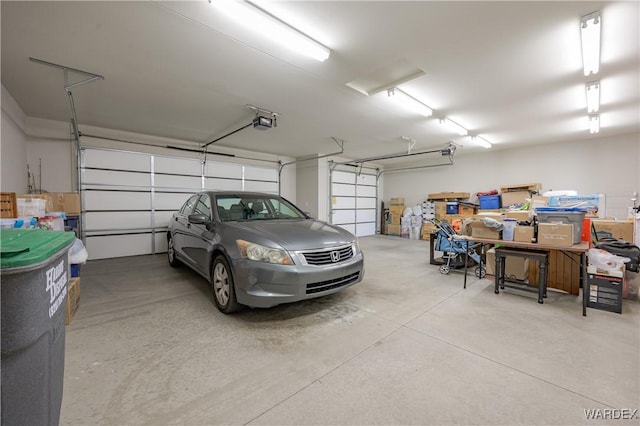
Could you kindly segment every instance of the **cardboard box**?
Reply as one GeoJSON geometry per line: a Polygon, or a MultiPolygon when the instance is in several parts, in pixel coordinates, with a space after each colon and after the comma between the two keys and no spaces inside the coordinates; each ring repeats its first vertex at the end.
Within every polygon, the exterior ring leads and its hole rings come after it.
{"type": "Polygon", "coordinates": [[[592,219],[591,222],[594,226],[597,234],[599,238],[607,236],[611,236],[611,237],[624,240],[630,242],[634,242],[634,223],[631,221],[623,221],[592,219]]]}
{"type": "Polygon", "coordinates": [[[447,214],[447,211],[446,206],[447,206],[446,202],[441,201],[437,201],[436,203],[435,201],[435,217],[438,219],[447,214]]]}
{"type": "Polygon", "coordinates": [[[400,224],[394,225],[396,224],[387,224],[386,229],[387,227],[387,235],[395,235],[400,236],[401,234],[401,226],[400,224]]]}
{"type": "Polygon", "coordinates": [[[22,194],[17,197],[29,200],[45,200],[44,208],[45,212],[64,212],[68,215],[80,215],[80,195],[77,193],[53,193],[31,194],[22,194]]]}
{"type": "Polygon", "coordinates": [[[501,199],[502,207],[506,208],[510,206],[522,206],[530,197],[529,191],[513,191],[509,192],[505,192],[501,193],[501,199]]]}
{"type": "Polygon", "coordinates": [[[390,205],[394,206],[395,205],[399,205],[404,206],[405,202],[405,199],[400,197],[395,197],[397,198],[391,198],[390,201],[390,205]]]}
{"type": "Polygon", "coordinates": [[[549,205],[549,197],[547,197],[539,195],[532,195],[531,197],[531,201],[530,210],[535,210],[536,207],[545,207],[549,205]]]}
{"type": "Polygon", "coordinates": [[[80,296],[80,278],[78,277],[76,278],[70,278],[67,284],[67,295],[65,317],[65,324],[69,325],[72,321],[79,306],[80,296]]]}
{"type": "Polygon", "coordinates": [[[404,205],[393,205],[389,206],[389,213],[392,214],[402,216],[403,213],[405,208],[404,205]]]}
{"type": "Polygon", "coordinates": [[[534,227],[530,226],[516,226],[514,232],[514,241],[519,242],[526,242],[531,243],[534,237],[534,227]]]}
{"type": "Polygon", "coordinates": [[[458,215],[465,217],[471,217],[476,213],[476,209],[474,207],[462,204],[459,204],[458,209],[458,215]]]}
{"type": "Polygon", "coordinates": [[[475,220],[470,223],[471,231],[471,236],[473,237],[493,239],[500,239],[501,237],[500,232],[493,228],[489,228],[485,226],[480,220],[475,220]]]}
{"type": "Polygon", "coordinates": [[[542,185],[539,183],[527,183],[523,184],[518,184],[501,186],[500,189],[501,192],[525,191],[536,191],[541,189],[542,185]]]}
{"type": "MultiPolygon", "coordinates": [[[[515,280],[523,281],[528,278],[529,268],[529,259],[517,257],[506,257],[505,268],[505,278],[515,280]]],[[[495,275],[495,248],[492,248],[485,253],[486,259],[486,270],[488,275],[495,275]]]]}
{"type": "Polygon", "coordinates": [[[531,221],[531,213],[530,211],[516,210],[507,210],[505,213],[505,217],[515,219],[519,222],[527,221],[531,221]]]}
{"type": "Polygon", "coordinates": [[[388,224],[391,225],[400,225],[402,216],[397,214],[389,214],[389,219],[388,224]]]}
{"type": "Polygon", "coordinates": [[[462,192],[442,192],[440,193],[428,194],[427,199],[430,200],[450,200],[455,201],[459,199],[467,199],[470,197],[470,193],[462,192]]]}
{"type": "Polygon", "coordinates": [[[421,229],[421,239],[424,240],[430,240],[432,232],[433,233],[437,233],[438,229],[433,223],[423,223],[421,229]]]}
{"type": "Polygon", "coordinates": [[[538,223],[538,243],[541,244],[566,247],[573,245],[573,224],[542,223],[538,223]]]}

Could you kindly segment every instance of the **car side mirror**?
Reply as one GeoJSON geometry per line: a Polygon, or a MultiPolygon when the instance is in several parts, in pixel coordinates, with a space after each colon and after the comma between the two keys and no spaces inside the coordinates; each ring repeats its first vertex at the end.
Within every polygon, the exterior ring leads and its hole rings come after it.
{"type": "Polygon", "coordinates": [[[306,217],[308,219],[313,219],[313,217],[310,212],[306,211],[303,211],[303,213],[306,217]]]}
{"type": "Polygon", "coordinates": [[[210,219],[206,216],[201,214],[192,214],[188,216],[188,219],[189,223],[198,224],[206,224],[210,223],[210,219]]]}

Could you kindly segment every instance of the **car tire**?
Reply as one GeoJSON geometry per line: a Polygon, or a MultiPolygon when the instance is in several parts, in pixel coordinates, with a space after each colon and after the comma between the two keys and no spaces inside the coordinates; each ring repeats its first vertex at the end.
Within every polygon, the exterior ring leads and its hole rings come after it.
{"type": "Polygon", "coordinates": [[[168,249],[167,253],[169,265],[173,267],[176,267],[180,265],[180,261],[177,259],[174,244],[173,238],[171,234],[168,234],[167,239],[168,249]]]}
{"type": "Polygon", "coordinates": [[[240,305],[238,304],[235,294],[234,281],[227,259],[222,255],[218,255],[214,260],[211,273],[211,281],[213,296],[213,300],[218,309],[223,313],[228,314],[236,311],[240,309],[240,305]]]}

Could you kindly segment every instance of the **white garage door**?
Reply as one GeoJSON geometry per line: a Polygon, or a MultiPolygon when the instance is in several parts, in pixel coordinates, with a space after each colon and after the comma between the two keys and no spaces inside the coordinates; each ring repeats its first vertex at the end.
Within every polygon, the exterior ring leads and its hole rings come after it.
{"type": "Polygon", "coordinates": [[[84,147],[81,152],[82,233],[90,259],[96,259],[166,252],[166,234],[167,224],[173,212],[178,211],[190,194],[204,190],[240,190],[278,193],[278,169],[245,164],[208,161],[203,165],[202,160],[180,157],[173,157],[144,153],[84,147]]]}
{"type": "Polygon", "coordinates": [[[331,171],[331,222],[359,236],[375,235],[376,231],[377,183],[376,174],[335,169],[331,171]]]}

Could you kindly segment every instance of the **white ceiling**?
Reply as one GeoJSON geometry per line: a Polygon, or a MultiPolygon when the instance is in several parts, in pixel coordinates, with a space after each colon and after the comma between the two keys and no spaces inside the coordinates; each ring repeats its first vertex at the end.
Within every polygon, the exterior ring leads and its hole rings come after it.
{"type": "MultiPolygon", "coordinates": [[[[277,128],[262,132],[249,127],[210,146],[218,145],[296,157],[337,151],[333,138],[345,140],[345,156],[359,158],[404,152],[409,145],[401,137],[415,138],[414,152],[440,148],[452,140],[464,147],[459,153],[482,151],[467,138],[445,131],[436,118],[424,118],[390,105],[384,92],[368,97],[346,86],[348,82],[372,80],[390,83],[414,68],[426,74],[400,87],[435,109],[435,116],[449,116],[476,134],[481,134],[499,149],[633,133],[640,130],[640,4],[636,2],[581,1],[515,2],[280,1],[270,5],[271,12],[286,19],[333,50],[330,58],[323,63],[295,55],[227,19],[205,0],[184,2],[1,2],[2,82],[29,117],[68,121],[71,115],[61,70],[30,62],[31,57],[102,75],[104,79],[73,89],[79,126],[94,126],[192,141],[196,147],[248,124],[254,116],[247,103],[279,113],[277,128]],[[601,68],[597,77],[585,77],[582,71],[579,18],[598,9],[602,12],[601,68]],[[601,130],[599,136],[589,135],[584,84],[595,79],[601,80],[601,130]]],[[[71,74],[72,83],[85,77],[71,74]]]]}

